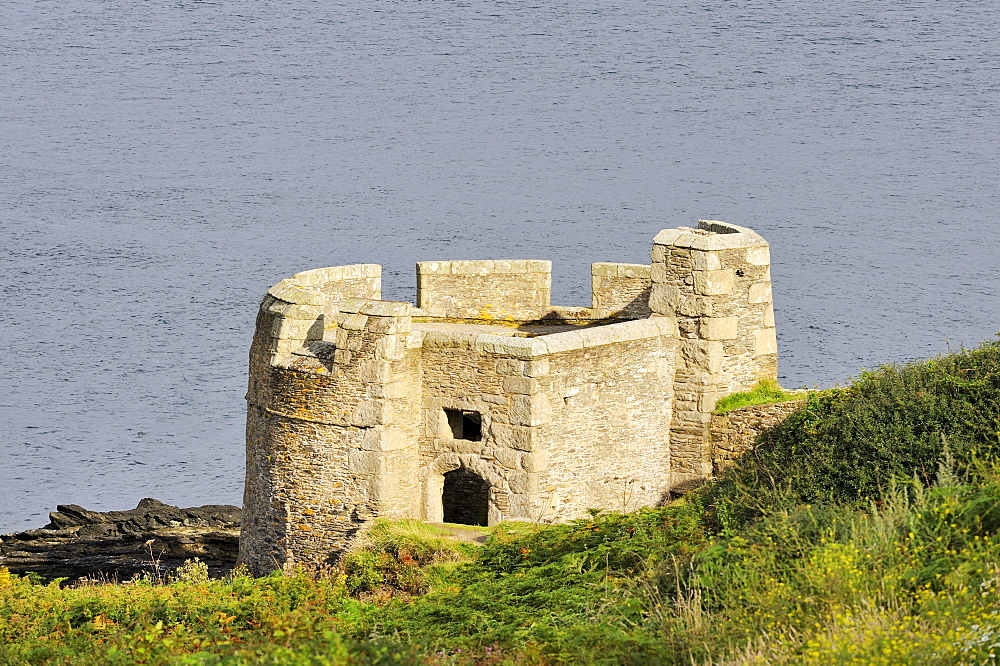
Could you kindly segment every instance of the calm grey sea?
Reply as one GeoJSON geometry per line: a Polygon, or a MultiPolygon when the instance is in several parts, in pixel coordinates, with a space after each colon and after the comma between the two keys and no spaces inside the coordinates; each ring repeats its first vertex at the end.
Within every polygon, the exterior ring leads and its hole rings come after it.
{"type": "Polygon", "coordinates": [[[41,526],[57,502],[103,509],[129,508],[146,495],[182,505],[242,502],[245,362],[258,300],[272,283],[302,269],[355,262],[382,263],[386,298],[413,299],[415,260],[441,258],[550,258],[555,264],[554,302],[588,304],[590,261],[646,261],[655,231],[713,217],[753,227],[772,243],[782,382],[789,387],[841,384],[864,368],[933,355],[990,338],[1000,329],[1000,171],[1000,15],[994,0],[655,1],[633,2],[487,0],[269,1],[4,0],[0,13],[0,532],[41,526]]]}

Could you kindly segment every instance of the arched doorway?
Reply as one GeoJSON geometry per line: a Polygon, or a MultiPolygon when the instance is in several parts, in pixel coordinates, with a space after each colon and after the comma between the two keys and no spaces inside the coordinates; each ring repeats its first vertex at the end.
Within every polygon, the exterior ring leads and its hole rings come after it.
{"type": "Polygon", "coordinates": [[[442,494],[443,522],[484,526],[488,526],[489,501],[490,485],[483,478],[471,471],[464,468],[459,468],[445,473],[442,494]]]}

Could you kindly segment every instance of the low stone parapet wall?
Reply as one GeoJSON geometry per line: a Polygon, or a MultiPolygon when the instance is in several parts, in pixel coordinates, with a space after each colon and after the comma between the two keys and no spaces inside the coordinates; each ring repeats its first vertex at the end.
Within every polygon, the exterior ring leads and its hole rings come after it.
{"type": "Polygon", "coordinates": [[[756,405],[735,409],[725,414],[713,414],[710,426],[710,433],[714,474],[719,475],[723,470],[732,465],[741,454],[752,448],[758,435],[765,430],[776,425],[805,404],[805,399],[786,402],[756,405]]]}
{"type": "Polygon", "coordinates": [[[652,282],[650,265],[600,262],[592,264],[592,308],[606,316],[630,319],[646,318],[650,316],[649,299],[652,282]]]}
{"type": "Polygon", "coordinates": [[[515,320],[534,319],[550,306],[551,280],[551,260],[468,260],[464,261],[426,261],[417,263],[417,306],[428,315],[440,317],[490,319],[511,319],[515,320]]]}

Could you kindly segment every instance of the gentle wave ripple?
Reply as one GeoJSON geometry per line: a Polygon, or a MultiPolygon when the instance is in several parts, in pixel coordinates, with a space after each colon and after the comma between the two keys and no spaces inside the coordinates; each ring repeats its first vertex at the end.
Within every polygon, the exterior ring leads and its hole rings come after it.
{"type": "Polygon", "coordinates": [[[560,304],[587,304],[590,261],[646,261],[654,232],[709,216],[751,226],[772,242],[782,381],[787,386],[831,385],[885,361],[902,361],[978,343],[1000,330],[997,221],[1000,94],[997,11],[989,0],[781,3],[664,1],[639,3],[392,0],[376,3],[175,0],[163,3],[8,0],[0,12],[0,229],[3,233],[0,392],[0,532],[42,525],[57,501],[100,509],[126,508],[145,495],[180,504],[241,502],[244,370],[256,306],[269,284],[305,268],[356,262],[383,263],[386,297],[411,300],[416,259],[506,257],[551,258],[555,265],[554,298],[560,304]]]}

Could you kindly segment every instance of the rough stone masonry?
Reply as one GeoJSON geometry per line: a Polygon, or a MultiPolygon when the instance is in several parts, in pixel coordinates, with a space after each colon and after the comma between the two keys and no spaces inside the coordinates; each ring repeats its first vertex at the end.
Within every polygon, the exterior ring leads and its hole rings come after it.
{"type": "Polygon", "coordinates": [[[417,303],[381,301],[381,268],[373,263],[317,269],[294,275],[271,288],[261,304],[250,354],[245,497],[239,559],[257,574],[296,567],[317,568],[335,560],[365,523],[379,517],[495,523],[504,520],[560,521],[584,516],[589,508],[628,510],[659,503],[702,482],[713,473],[711,422],[716,399],[776,376],[777,356],[767,242],[752,230],[723,222],[701,221],[698,228],[665,229],[654,238],[650,265],[599,263],[592,266],[592,306],[564,307],[550,305],[551,262],[534,260],[432,261],[417,263],[417,303]]]}

